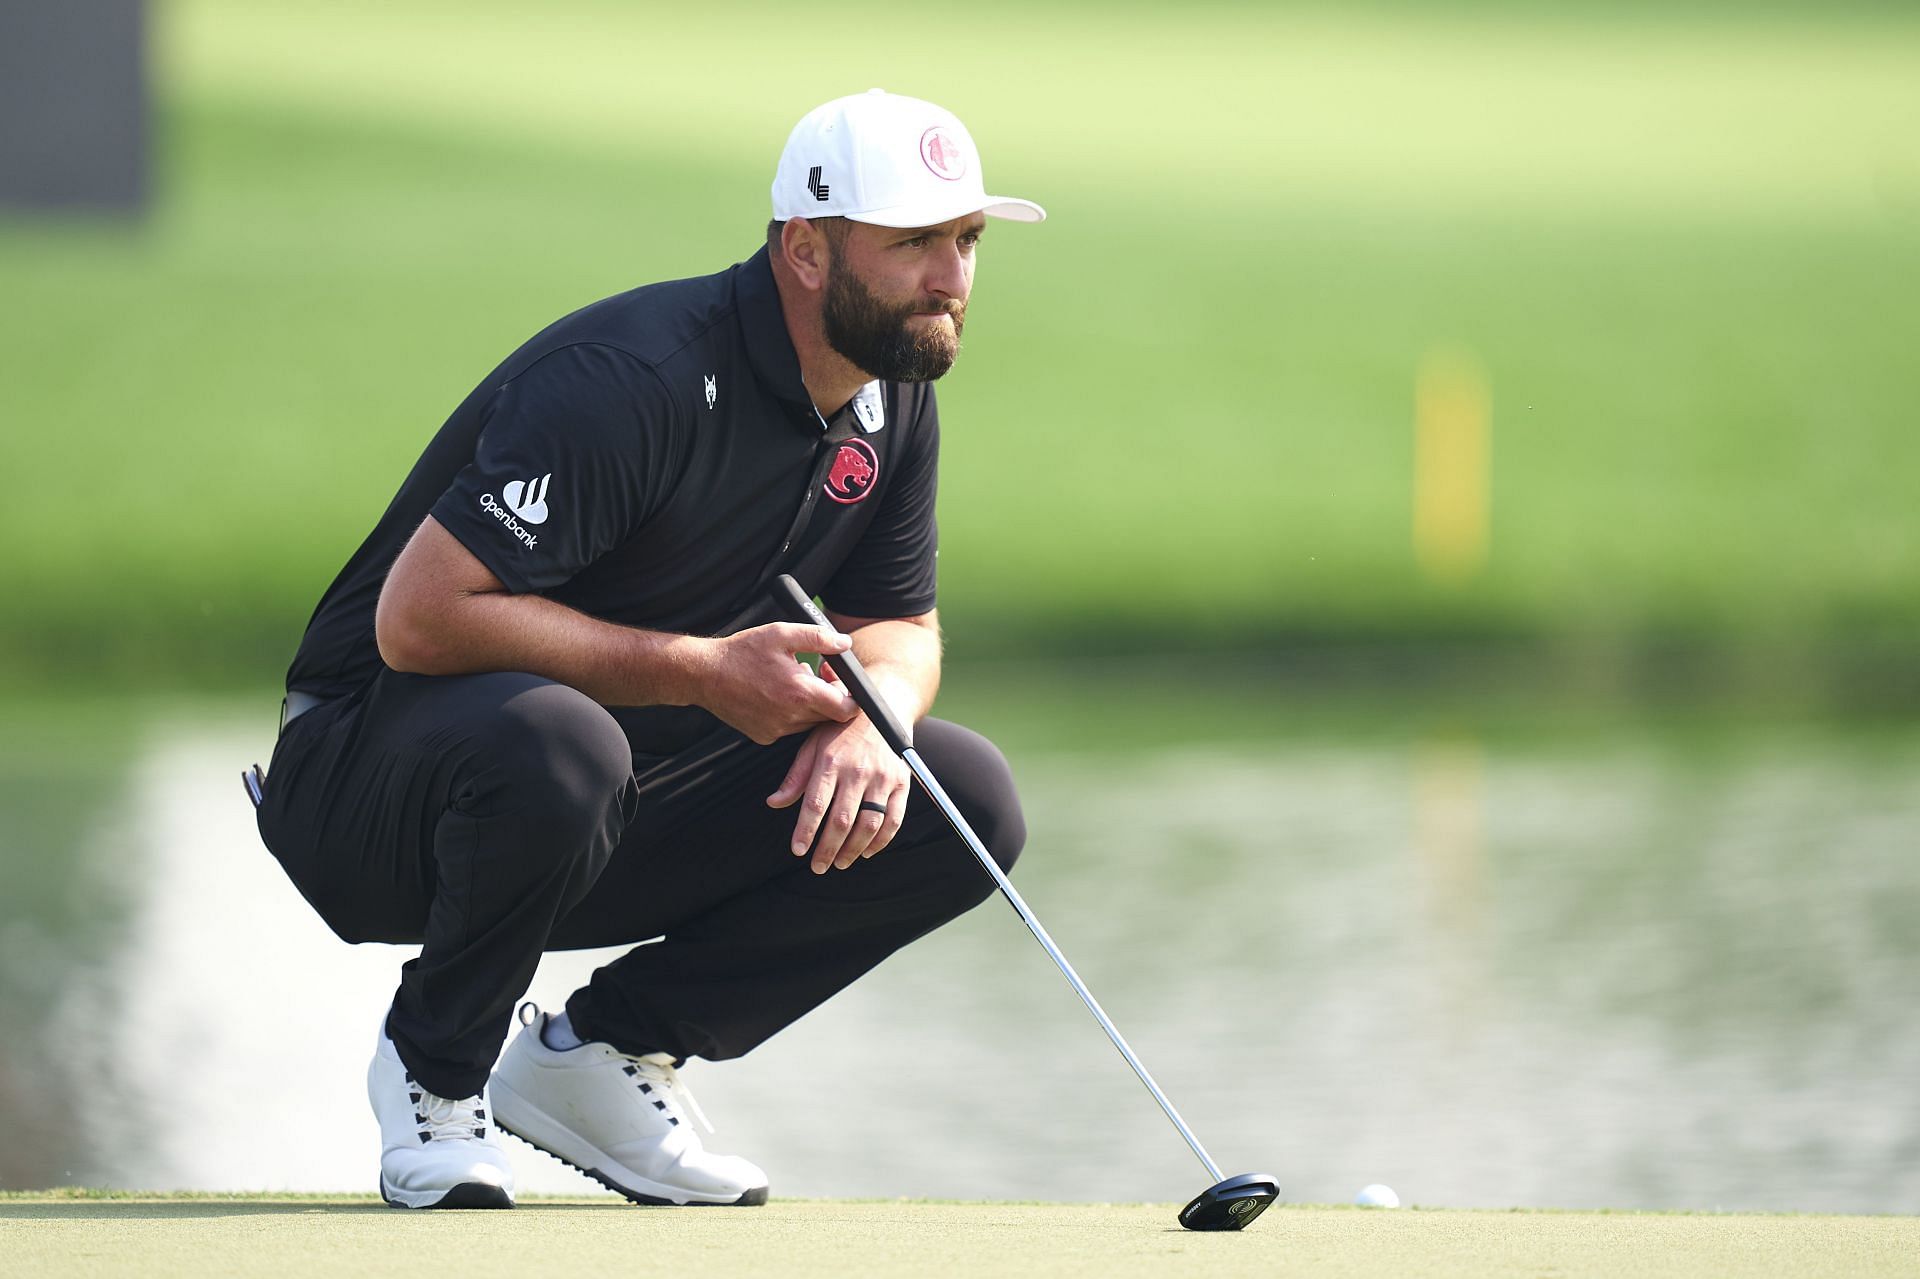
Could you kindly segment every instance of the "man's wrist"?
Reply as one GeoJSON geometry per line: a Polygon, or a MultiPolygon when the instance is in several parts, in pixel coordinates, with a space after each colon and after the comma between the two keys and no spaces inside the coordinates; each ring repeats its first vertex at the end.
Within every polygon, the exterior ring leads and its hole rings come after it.
{"type": "Polygon", "coordinates": [[[719,641],[711,638],[687,635],[666,635],[651,655],[650,701],[655,704],[673,706],[695,706],[704,704],[712,672],[717,662],[719,641]]]}
{"type": "Polygon", "coordinates": [[[910,725],[918,721],[926,712],[925,699],[918,685],[908,677],[883,669],[869,669],[869,681],[888,707],[903,724],[910,725]]]}

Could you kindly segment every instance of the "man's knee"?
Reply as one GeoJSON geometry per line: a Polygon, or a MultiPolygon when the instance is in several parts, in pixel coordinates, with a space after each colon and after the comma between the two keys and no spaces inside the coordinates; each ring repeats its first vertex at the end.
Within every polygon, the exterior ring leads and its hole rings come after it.
{"type": "Polygon", "coordinates": [[[592,801],[616,792],[633,778],[631,747],[621,728],[606,709],[578,690],[562,684],[548,683],[529,688],[503,705],[506,733],[515,762],[531,776],[541,779],[564,801],[592,801]]]}
{"type": "Polygon", "coordinates": [[[605,843],[610,822],[615,839],[633,783],[631,747],[619,725],[605,709],[581,692],[565,685],[537,680],[505,697],[483,728],[471,780],[454,806],[471,814],[477,809],[514,813],[520,821],[546,832],[541,848],[561,855],[588,844],[605,843]]]}
{"type": "MultiPolygon", "coordinates": [[[[979,733],[952,722],[928,719],[915,728],[915,744],[925,762],[1003,870],[1011,871],[1026,841],[1026,823],[1011,769],[998,747],[979,733]]],[[[994,890],[991,881],[976,865],[972,874],[977,877],[970,885],[982,900],[994,890]]]]}

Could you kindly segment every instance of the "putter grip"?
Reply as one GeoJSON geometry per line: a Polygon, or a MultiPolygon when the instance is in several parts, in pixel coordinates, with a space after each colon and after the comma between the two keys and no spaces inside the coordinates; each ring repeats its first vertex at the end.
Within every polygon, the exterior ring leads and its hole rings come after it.
{"type": "MultiPolygon", "coordinates": [[[[823,656],[856,702],[878,729],[890,748],[902,754],[913,746],[910,730],[900,721],[871,684],[858,658],[851,651],[841,654],[823,656]]],[[[772,592],[787,620],[836,629],[791,576],[781,573],[772,584],[772,592]]]]}

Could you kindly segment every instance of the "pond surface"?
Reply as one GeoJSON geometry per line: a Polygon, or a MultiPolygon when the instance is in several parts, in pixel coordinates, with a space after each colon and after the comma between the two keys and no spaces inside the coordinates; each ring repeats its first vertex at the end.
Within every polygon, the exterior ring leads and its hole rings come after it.
{"type": "MultiPolygon", "coordinates": [[[[1028,900],[1226,1172],[1274,1171],[1290,1201],[1345,1201],[1370,1181],[1431,1205],[1915,1212],[1920,1201],[1920,727],[1785,720],[1420,716],[1396,708],[1303,706],[1284,691],[1255,687],[1197,700],[1159,689],[1160,714],[1121,716],[1143,699],[1138,679],[1027,676],[951,686],[943,710],[998,737],[1019,771],[1032,835],[1017,877],[1028,900]]],[[[160,1189],[372,1190],[378,1149],[362,1075],[405,948],[342,945],[310,914],[257,841],[237,771],[270,751],[271,694],[256,702],[18,710],[0,766],[0,1077],[0,1188],[95,1184],[160,1189]]],[[[719,1129],[710,1144],[760,1161],[780,1195],[1176,1200],[1208,1179],[1011,911],[998,899],[907,952],[748,1058],[685,1071],[719,1129]]],[[[553,1007],[612,951],[550,956],[530,996],[553,1007]]],[[[597,1190],[529,1148],[509,1141],[524,1190],[597,1190]]]]}

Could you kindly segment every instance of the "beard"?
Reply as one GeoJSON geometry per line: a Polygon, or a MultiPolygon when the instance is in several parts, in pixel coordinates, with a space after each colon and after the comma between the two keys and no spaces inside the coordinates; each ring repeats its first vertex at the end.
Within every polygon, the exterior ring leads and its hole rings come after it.
{"type": "Polygon", "coordinates": [[[944,305],[953,325],[950,333],[942,325],[915,329],[909,323],[910,316],[926,311],[926,303],[889,304],[881,300],[850,270],[837,261],[830,264],[823,313],[825,335],[831,348],[858,368],[882,380],[903,383],[933,381],[947,373],[957,358],[965,315],[965,302],[949,301],[944,305]]]}

